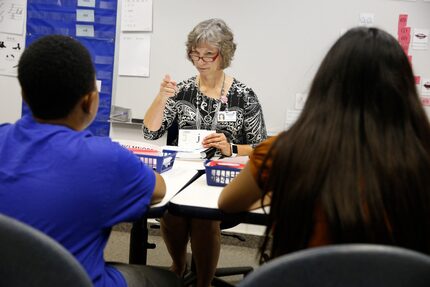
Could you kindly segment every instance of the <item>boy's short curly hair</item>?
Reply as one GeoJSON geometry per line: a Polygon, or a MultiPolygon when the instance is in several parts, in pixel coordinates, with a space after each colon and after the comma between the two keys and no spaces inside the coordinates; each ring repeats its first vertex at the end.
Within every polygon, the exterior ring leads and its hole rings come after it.
{"type": "Polygon", "coordinates": [[[95,80],[95,71],[90,54],[86,48],[79,42],[67,36],[59,35],[49,35],[41,38],[32,43],[23,53],[19,61],[18,68],[18,78],[22,91],[24,100],[29,106],[34,116],[38,118],[47,120],[64,118],[69,114],[78,102],[80,98],[96,89],[95,80]]]}

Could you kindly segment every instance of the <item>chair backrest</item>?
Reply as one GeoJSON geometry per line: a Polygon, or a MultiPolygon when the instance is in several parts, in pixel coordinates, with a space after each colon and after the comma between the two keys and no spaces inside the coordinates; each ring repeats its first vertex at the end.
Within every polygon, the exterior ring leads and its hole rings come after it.
{"type": "Polygon", "coordinates": [[[167,135],[166,144],[169,145],[177,145],[178,141],[179,129],[179,125],[177,121],[177,119],[174,119],[171,126],[169,127],[167,131],[167,135]]]}
{"type": "Polygon", "coordinates": [[[343,244],[307,249],[279,257],[267,263],[246,277],[238,286],[242,287],[267,286],[276,287],[280,286],[297,287],[310,287],[314,286],[323,287],[379,287],[383,286],[398,287],[430,287],[430,256],[413,251],[397,247],[368,244],[343,244]]]}
{"type": "Polygon", "coordinates": [[[25,224],[4,215],[0,215],[0,286],[29,287],[35,286],[54,287],[88,287],[93,286],[91,281],[87,274],[78,261],[63,247],[51,238],[39,231],[25,224]]]}

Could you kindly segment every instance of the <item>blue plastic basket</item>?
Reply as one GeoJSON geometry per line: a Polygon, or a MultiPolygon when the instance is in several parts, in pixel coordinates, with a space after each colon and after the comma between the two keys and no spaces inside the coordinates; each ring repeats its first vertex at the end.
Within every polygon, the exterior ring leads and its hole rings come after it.
{"type": "Polygon", "coordinates": [[[208,166],[209,161],[205,163],[205,170],[207,182],[208,185],[213,186],[224,186],[231,182],[236,175],[242,170],[240,169],[231,167],[223,166],[208,166]]]}
{"type": "Polygon", "coordinates": [[[148,166],[154,169],[157,173],[162,173],[172,168],[175,160],[176,155],[176,151],[163,151],[163,155],[159,155],[139,154],[134,154],[137,156],[148,166]]]}

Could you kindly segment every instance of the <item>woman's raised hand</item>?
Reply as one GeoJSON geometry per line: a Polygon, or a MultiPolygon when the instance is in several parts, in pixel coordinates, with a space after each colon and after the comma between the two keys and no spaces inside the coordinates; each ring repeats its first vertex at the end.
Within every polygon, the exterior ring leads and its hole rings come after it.
{"type": "Polygon", "coordinates": [[[165,99],[172,97],[176,94],[178,90],[176,81],[171,80],[170,75],[166,74],[163,79],[160,85],[159,95],[158,93],[158,95],[165,99]]]}

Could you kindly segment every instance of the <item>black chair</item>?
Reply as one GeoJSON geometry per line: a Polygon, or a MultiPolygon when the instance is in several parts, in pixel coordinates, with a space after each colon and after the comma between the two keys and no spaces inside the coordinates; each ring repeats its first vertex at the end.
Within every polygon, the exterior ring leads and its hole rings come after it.
{"type": "Polygon", "coordinates": [[[89,287],[93,285],[85,270],[81,266],[79,262],[63,247],[55,241],[41,232],[25,224],[4,215],[0,215],[0,286],[27,287],[39,286],[50,287],[89,287]]]}
{"type": "Polygon", "coordinates": [[[236,286],[241,287],[255,287],[265,286],[278,287],[282,286],[295,287],[309,287],[313,286],[324,287],[379,287],[383,286],[396,287],[430,287],[430,256],[424,254],[398,247],[368,244],[342,244],[308,249],[279,257],[269,262],[250,274],[236,286]]]}
{"type": "Polygon", "coordinates": [[[167,132],[166,145],[177,145],[179,133],[179,125],[177,121],[177,119],[174,119],[170,127],[168,128],[167,132]]]}

